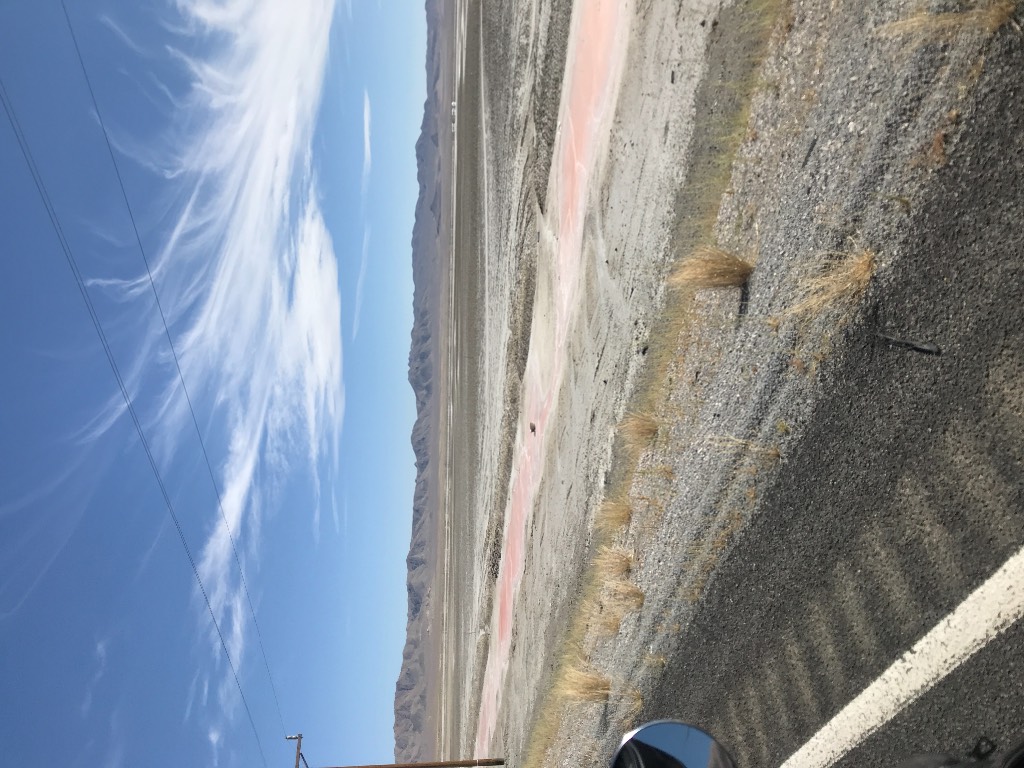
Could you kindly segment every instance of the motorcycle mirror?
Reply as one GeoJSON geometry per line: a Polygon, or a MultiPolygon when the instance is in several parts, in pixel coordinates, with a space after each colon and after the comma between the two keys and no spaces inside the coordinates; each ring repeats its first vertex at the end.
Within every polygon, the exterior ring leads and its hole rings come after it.
{"type": "Polygon", "coordinates": [[[664,720],[647,723],[625,735],[611,763],[611,768],[737,768],[735,763],[724,748],[710,735],[698,728],[678,721],[664,720]]]}

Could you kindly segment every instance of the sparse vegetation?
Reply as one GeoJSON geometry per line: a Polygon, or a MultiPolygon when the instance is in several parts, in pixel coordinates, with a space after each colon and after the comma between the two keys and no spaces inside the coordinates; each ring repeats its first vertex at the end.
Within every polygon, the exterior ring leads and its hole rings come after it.
{"type": "Polygon", "coordinates": [[[876,269],[876,256],[872,250],[861,248],[848,253],[840,254],[825,264],[820,274],[810,277],[803,281],[800,287],[800,299],[788,309],[787,314],[794,316],[809,317],[818,316],[829,310],[838,310],[849,313],[866,289],[876,269]]]}
{"type": "Polygon", "coordinates": [[[623,717],[624,724],[631,724],[640,713],[643,707],[643,698],[641,693],[638,688],[630,686],[623,692],[622,697],[626,704],[626,708],[623,717]]]}
{"type": "MultiPolygon", "coordinates": [[[[736,152],[742,141],[756,138],[756,128],[750,121],[750,99],[761,81],[760,67],[772,30],[780,23],[793,25],[789,0],[751,0],[741,19],[747,55],[731,64],[735,79],[718,109],[696,117],[692,145],[705,148],[694,153],[691,169],[673,205],[687,213],[673,235],[673,249],[690,256],[676,267],[668,281],[676,290],[651,332],[646,362],[632,399],[633,407],[619,425],[616,479],[595,514],[595,552],[583,576],[585,597],[572,615],[561,646],[563,650],[530,732],[524,765],[535,767],[554,763],[553,748],[559,736],[567,704],[620,700],[627,720],[640,714],[644,703],[638,688],[613,686],[610,678],[597,669],[584,649],[586,637],[616,635],[626,614],[644,609],[645,595],[640,586],[614,573],[625,568],[621,554],[610,556],[615,540],[625,533],[650,536],[665,511],[665,499],[633,496],[639,507],[631,503],[630,492],[640,471],[640,458],[657,438],[664,424],[681,422],[683,415],[671,415],[664,395],[682,363],[678,349],[694,321],[692,292],[705,288],[741,287],[750,279],[754,261],[715,246],[698,246],[713,241],[722,199],[730,187],[736,152]],[[634,518],[640,518],[640,525],[633,528],[634,518]]],[[[688,597],[699,599],[715,565],[706,555],[700,560],[687,564],[688,597]]],[[[674,482],[675,469],[666,465],[649,470],[648,479],[674,482]]],[[[644,663],[660,669],[668,662],[663,654],[650,654],[644,663]]],[[[663,631],[677,635],[683,630],[678,620],[662,624],[663,631]]]]}
{"type": "Polygon", "coordinates": [[[631,452],[642,450],[657,436],[659,428],[658,420],[649,412],[634,411],[626,415],[619,426],[618,431],[627,450],[631,452]]]}
{"type": "Polygon", "coordinates": [[[945,130],[939,129],[935,133],[925,153],[924,158],[925,164],[932,169],[944,166],[947,161],[947,152],[946,145],[948,134],[945,130]]]}
{"type": "Polygon", "coordinates": [[[878,34],[887,37],[913,36],[921,40],[931,39],[944,35],[964,31],[977,31],[989,36],[1008,24],[1017,24],[1014,15],[1020,0],[989,0],[989,2],[980,2],[972,9],[960,12],[931,13],[925,12],[918,13],[906,19],[884,25],[878,29],[878,34]]]}
{"type": "Polygon", "coordinates": [[[637,611],[642,607],[644,600],[644,593],[634,584],[622,578],[608,578],[604,583],[600,600],[595,603],[594,609],[590,611],[592,617],[590,622],[601,636],[614,636],[619,632],[623,618],[628,614],[637,611]]]}
{"type": "Polygon", "coordinates": [[[605,538],[610,538],[629,525],[633,514],[633,509],[631,503],[625,495],[621,495],[605,499],[599,508],[595,522],[596,530],[605,538]]]}
{"type": "Polygon", "coordinates": [[[611,692],[611,682],[610,678],[596,671],[581,657],[577,657],[565,668],[556,685],[556,693],[568,700],[578,702],[600,702],[607,701],[611,692]]]}
{"type": "Polygon", "coordinates": [[[593,624],[600,636],[607,637],[611,637],[619,634],[624,613],[619,611],[615,611],[608,607],[602,607],[599,613],[594,617],[593,624]]]}
{"type": "Polygon", "coordinates": [[[676,288],[693,290],[738,287],[746,283],[753,269],[752,264],[736,255],[716,246],[701,246],[681,262],[669,277],[669,285],[676,288]]]}
{"type": "Polygon", "coordinates": [[[639,610],[643,605],[645,598],[644,592],[635,584],[624,579],[608,580],[605,586],[606,595],[604,604],[608,606],[621,607],[624,613],[639,610]]]}
{"type": "Polygon", "coordinates": [[[645,666],[661,669],[665,668],[667,665],[667,657],[663,654],[659,654],[647,653],[644,658],[644,662],[645,666]]]}
{"type": "Polygon", "coordinates": [[[897,195],[884,195],[882,199],[896,204],[901,212],[906,215],[909,215],[912,211],[912,203],[909,197],[897,195]]]}
{"type": "Polygon", "coordinates": [[[636,558],[632,551],[620,546],[613,546],[603,545],[599,549],[594,561],[597,571],[603,578],[620,579],[626,577],[632,570],[636,563],[636,558]]]}

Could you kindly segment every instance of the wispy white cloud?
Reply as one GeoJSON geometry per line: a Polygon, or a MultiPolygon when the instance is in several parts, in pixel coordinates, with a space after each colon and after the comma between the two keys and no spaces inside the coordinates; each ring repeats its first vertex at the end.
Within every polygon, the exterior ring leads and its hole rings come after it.
{"type": "Polygon", "coordinates": [[[335,532],[336,534],[340,534],[341,530],[337,499],[337,493],[336,489],[332,492],[331,501],[331,509],[335,532]]]}
{"type": "Polygon", "coordinates": [[[110,716],[108,742],[101,764],[104,768],[121,768],[125,763],[125,737],[122,719],[119,709],[115,709],[110,716]]]}
{"type": "Polygon", "coordinates": [[[361,180],[361,203],[364,216],[367,200],[369,188],[370,176],[372,169],[371,132],[372,115],[368,91],[364,89],[363,112],[363,156],[361,180]]]}
{"type": "Polygon", "coordinates": [[[158,545],[162,539],[168,525],[168,520],[167,516],[162,516],[159,527],[150,545],[143,554],[139,561],[135,576],[136,580],[140,577],[146,569],[158,545]]]}
{"type": "Polygon", "coordinates": [[[83,516],[96,488],[98,474],[109,465],[109,452],[97,447],[87,455],[81,454],[62,463],[53,478],[18,493],[17,483],[23,478],[9,477],[6,498],[0,500],[0,523],[5,523],[11,533],[0,538],[0,562],[4,569],[4,577],[0,582],[0,622],[14,616],[28,600],[70,540],[83,516]]]}
{"type": "Polygon", "coordinates": [[[94,673],[83,697],[83,701],[80,707],[80,712],[83,718],[87,717],[91,712],[95,689],[104,676],[107,668],[107,651],[109,640],[105,639],[101,639],[96,641],[94,649],[95,667],[94,673]]]}
{"type": "MultiPolygon", "coordinates": [[[[161,150],[143,158],[140,142],[129,154],[168,181],[172,189],[167,198],[179,200],[159,250],[150,254],[152,269],[193,404],[203,410],[199,418],[226,425],[225,445],[208,445],[218,468],[223,514],[238,545],[247,577],[258,570],[257,552],[262,518],[273,500],[282,468],[306,467],[317,503],[324,473],[335,474],[344,410],[340,295],[334,246],[321,211],[311,147],[328,58],[335,0],[174,0],[177,17],[166,26],[187,35],[187,49],[170,49],[190,83],[184,92],[166,91],[177,119],[161,150]]],[[[193,427],[158,319],[154,318],[137,358],[124,368],[130,392],[156,385],[162,393],[156,406],[145,414],[147,425],[160,424],[157,453],[164,462],[184,446],[195,447],[193,427]]],[[[228,535],[219,510],[211,509],[208,539],[195,549],[198,570],[236,668],[243,664],[251,620],[228,535]]],[[[150,301],[147,275],[132,281],[92,281],[127,300],[150,301]]],[[[228,667],[217,660],[216,692],[221,712],[233,712],[237,694],[228,667]]],[[[82,439],[96,439],[123,414],[123,405],[112,400],[109,408],[88,425],[82,439]]],[[[220,640],[211,626],[207,645],[215,661],[221,657],[220,640]]],[[[211,727],[210,743],[216,753],[220,731],[211,727]]],[[[319,503],[315,504],[314,525],[318,529],[319,503]]],[[[211,680],[203,680],[203,703],[211,680]]]]}
{"type": "Polygon", "coordinates": [[[209,728],[208,730],[207,737],[211,747],[213,765],[216,767],[219,763],[219,749],[222,737],[221,731],[217,728],[209,728]]]}
{"type": "Polygon", "coordinates": [[[368,262],[370,235],[370,228],[366,221],[366,214],[372,166],[371,131],[372,121],[371,106],[368,91],[364,88],[363,111],[363,154],[361,178],[361,214],[363,221],[363,236],[359,271],[355,289],[352,334],[352,339],[355,340],[359,332],[364,287],[368,262]]]}
{"type": "Polygon", "coordinates": [[[125,749],[123,740],[112,737],[103,760],[103,768],[121,768],[125,763],[125,749]]]}
{"type": "Polygon", "coordinates": [[[363,239],[361,253],[360,266],[355,289],[352,335],[353,341],[358,335],[362,309],[364,285],[367,272],[370,237],[370,229],[368,225],[364,225],[363,239]]]}
{"type": "Polygon", "coordinates": [[[185,711],[183,715],[183,723],[188,722],[191,716],[196,697],[197,685],[199,677],[199,672],[195,672],[189,686],[186,702],[185,711]]]}
{"type": "Polygon", "coordinates": [[[127,31],[109,15],[104,13],[98,17],[99,22],[109,28],[119,40],[134,53],[138,55],[146,55],[147,51],[129,35],[127,31]]]}

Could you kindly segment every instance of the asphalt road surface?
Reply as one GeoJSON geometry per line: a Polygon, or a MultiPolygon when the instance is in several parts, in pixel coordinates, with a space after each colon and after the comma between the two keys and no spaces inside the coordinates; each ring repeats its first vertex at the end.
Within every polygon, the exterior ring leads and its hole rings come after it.
{"type": "Polygon", "coordinates": [[[826,392],[797,447],[787,456],[762,508],[717,573],[691,625],[681,632],[660,686],[641,716],[681,718],[704,727],[722,740],[741,766],[883,766],[920,752],[968,753],[983,734],[1005,748],[1024,738],[1024,625],[1021,621],[1024,566],[1024,338],[1024,248],[1019,225],[1024,206],[1024,114],[1018,86],[1024,53],[1018,36],[990,60],[987,78],[1006,78],[1004,87],[981,87],[972,120],[979,128],[958,151],[958,160],[938,170],[930,199],[920,201],[907,226],[916,237],[875,296],[865,321],[851,329],[845,356],[825,373],[826,392]],[[879,333],[936,344],[943,354],[931,355],[888,343],[879,333]]]}

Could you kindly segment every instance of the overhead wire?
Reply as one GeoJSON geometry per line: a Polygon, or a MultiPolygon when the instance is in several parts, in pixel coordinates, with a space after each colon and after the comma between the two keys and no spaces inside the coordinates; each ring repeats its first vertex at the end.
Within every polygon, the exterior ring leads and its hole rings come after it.
{"type": "Polygon", "coordinates": [[[75,50],[78,62],[87,87],[104,139],[145,269],[175,367],[208,471],[224,526],[228,536],[234,558],[250,611],[279,719],[282,735],[287,734],[279,700],[257,617],[247,584],[233,533],[224,509],[221,491],[216,479],[205,441],[185,381],[177,352],[170,333],[166,315],[159,295],[134,214],[101,111],[94,91],[65,1],[61,0],[64,16],[75,50]]]}
{"type": "Polygon", "coordinates": [[[131,398],[118,366],[94,305],[88,292],[85,282],[38,168],[34,160],[2,78],[0,76],[0,101],[13,131],[69,267],[72,273],[109,364],[158,486],[166,508],[172,520],[209,613],[232,674],[256,741],[264,767],[269,768],[252,713],[242,687],[238,673],[184,533],[183,529],[131,398]]]}

